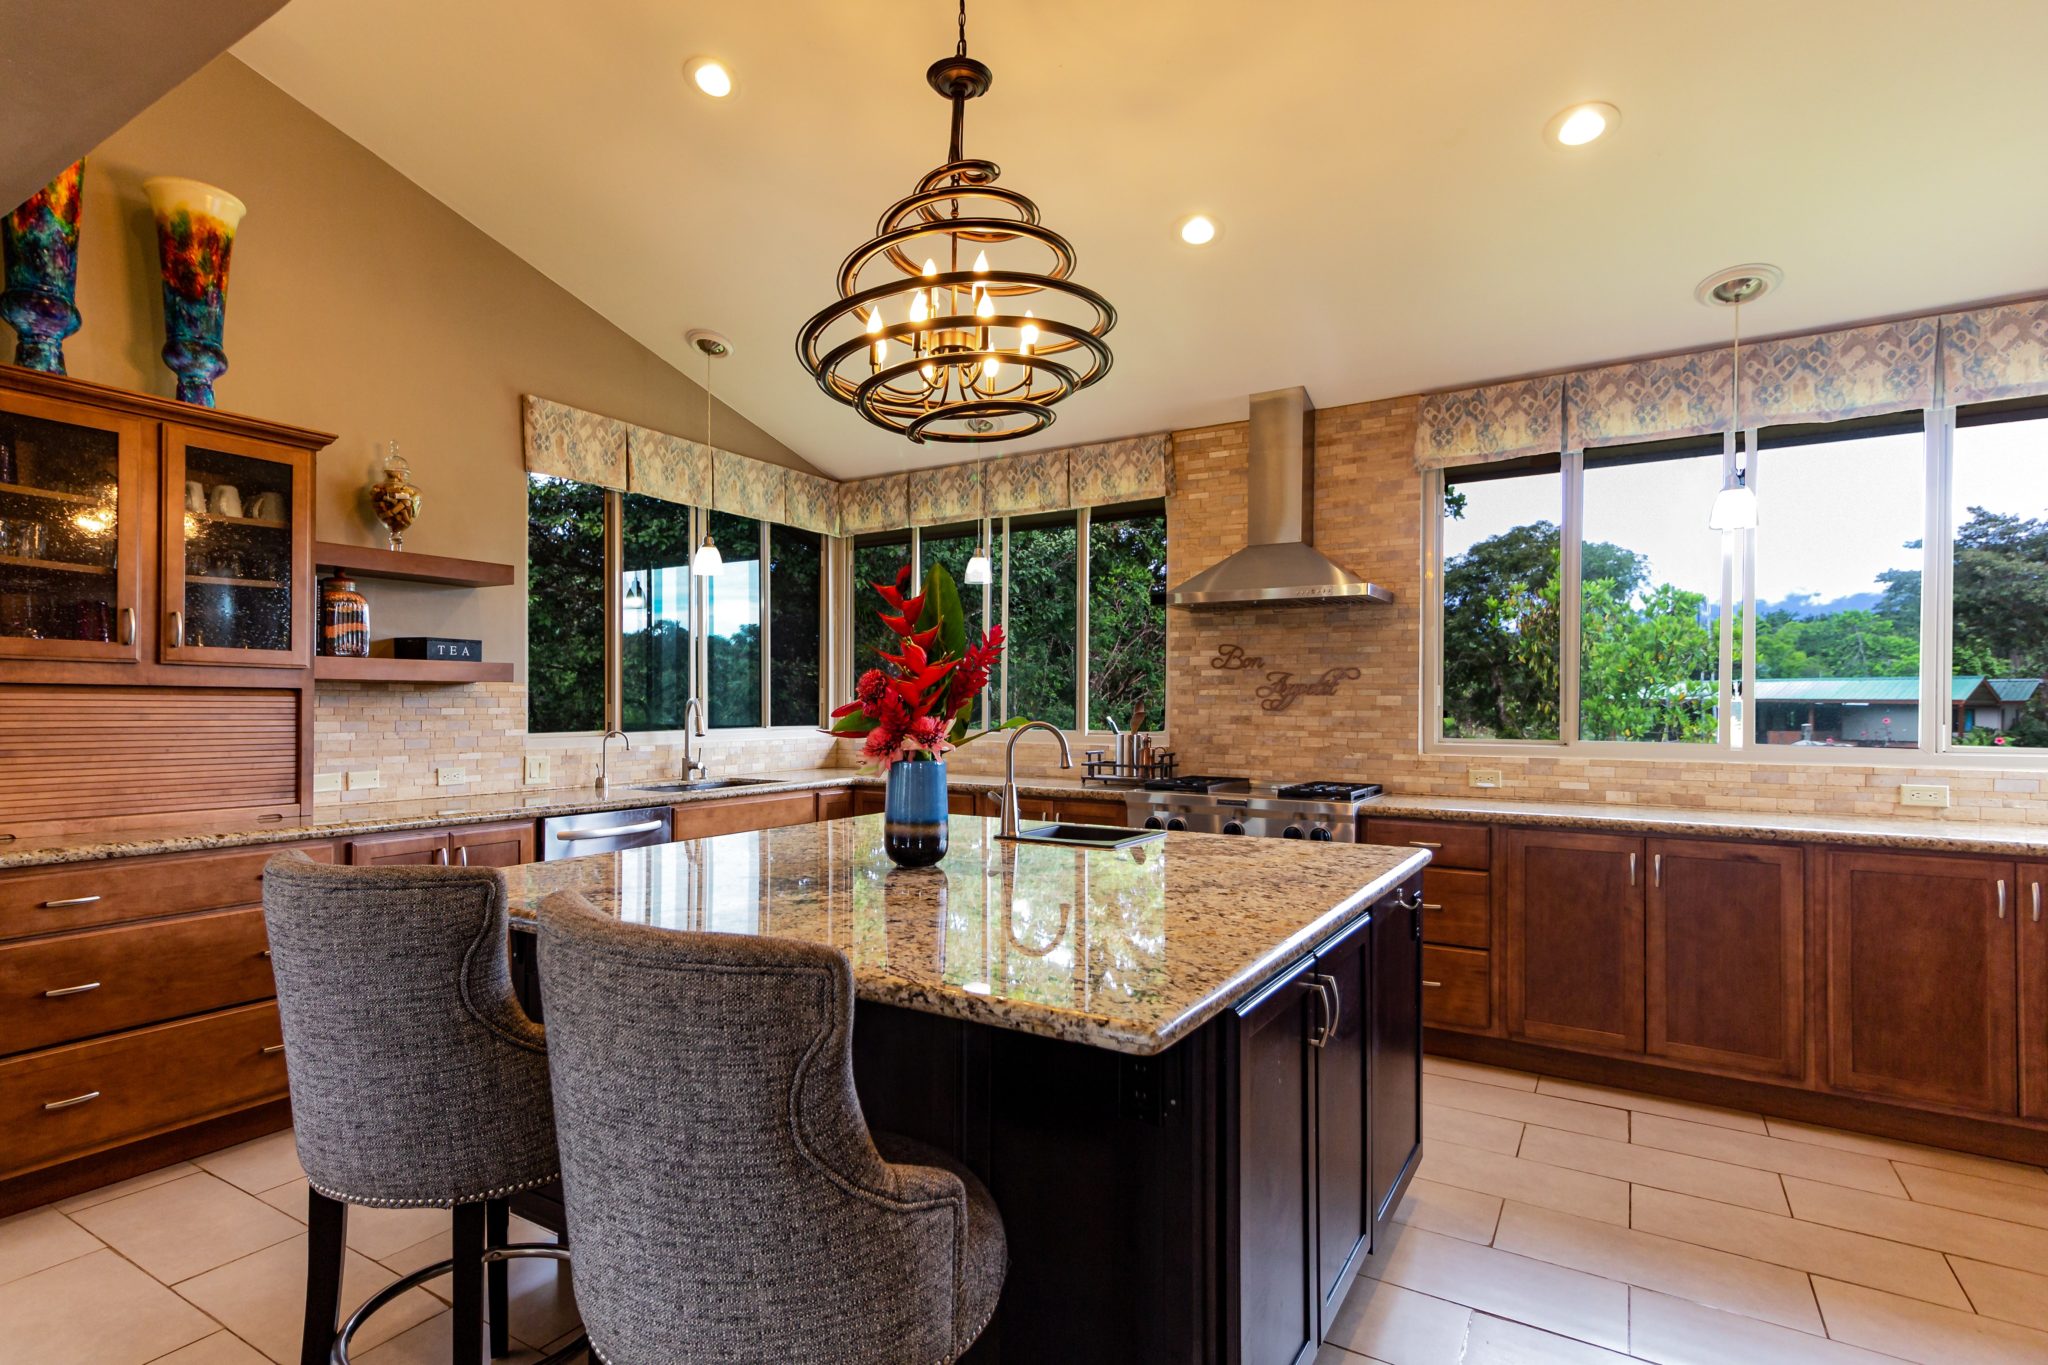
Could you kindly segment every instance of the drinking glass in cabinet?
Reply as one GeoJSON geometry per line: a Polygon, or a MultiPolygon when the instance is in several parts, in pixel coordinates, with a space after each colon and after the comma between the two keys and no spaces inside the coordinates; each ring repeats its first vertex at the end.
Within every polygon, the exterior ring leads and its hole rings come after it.
{"type": "Polygon", "coordinates": [[[112,629],[122,510],[118,493],[120,445],[116,432],[0,411],[0,636],[42,640],[107,641],[112,629]]]}
{"type": "Polygon", "coordinates": [[[290,465],[192,445],[185,450],[186,509],[183,516],[185,587],[182,620],[185,645],[260,651],[289,651],[293,645],[295,625],[292,619],[292,529],[290,521],[294,472],[290,465]]]}

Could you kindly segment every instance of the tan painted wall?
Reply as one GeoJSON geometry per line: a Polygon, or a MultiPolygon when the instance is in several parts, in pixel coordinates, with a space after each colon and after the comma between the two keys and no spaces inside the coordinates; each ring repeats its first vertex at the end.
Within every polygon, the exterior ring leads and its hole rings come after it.
{"type": "MultiPolygon", "coordinates": [[[[707,406],[702,389],[363,148],[234,59],[221,56],[90,153],[82,224],[79,299],[84,325],[66,346],[68,370],[80,378],[169,396],[175,381],[161,362],[162,312],[154,233],[141,181],[152,174],[185,175],[224,187],[249,205],[232,261],[225,340],[231,368],[217,383],[220,406],[339,434],[320,462],[316,506],[319,538],[380,545],[382,532],[362,501],[387,439],[397,439],[427,497],[408,549],[516,563],[521,587],[471,592],[369,583],[374,634],[438,633],[483,637],[487,657],[525,664],[525,521],[519,395],[527,391],[666,431],[702,438],[707,406]]],[[[720,446],[809,471],[809,465],[721,404],[716,426],[720,446]]],[[[677,326],[716,325],[677,300],[677,326]]],[[[603,200],[564,209],[603,212],[603,200]]]]}

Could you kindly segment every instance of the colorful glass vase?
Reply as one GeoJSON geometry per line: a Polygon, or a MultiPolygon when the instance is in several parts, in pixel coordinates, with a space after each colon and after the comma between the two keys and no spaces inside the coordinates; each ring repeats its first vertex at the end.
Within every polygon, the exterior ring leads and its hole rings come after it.
{"type": "Polygon", "coordinates": [[[942,760],[900,760],[889,765],[886,779],[884,818],[884,848],[888,857],[902,867],[926,867],[943,859],[948,847],[948,799],[946,763],[942,760]]]}
{"type": "Polygon", "coordinates": [[[178,378],[176,397],[183,402],[215,407],[213,381],[229,367],[222,344],[230,258],[237,228],[246,211],[244,204],[231,194],[200,182],[174,177],[153,177],[143,182],[155,216],[162,274],[166,337],[161,357],[178,378]]]}
{"type": "Polygon", "coordinates": [[[400,456],[397,442],[392,441],[383,468],[384,478],[370,487],[369,494],[372,510],[387,530],[389,548],[394,551],[402,550],[403,535],[415,521],[422,502],[422,492],[410,482],[409,464],[400,456]]]}
{"type": "Polygon", "coordinates": [[[80,159],[0,221],[0,259],[4,259],[4,290],[0,290],[0,315],[17,333],[15,363],[26,368],[64,375],[63,341],[79,329],[81,318],[74,304],[84,159],[80,159]]]}
{"type": "Polygon", "coordinates": [[[368,657],[370,653],[369,609],[367,599],[355,590],[353,581],[339,574],[321,581],[319,620],[319,653],[332,657],[368,657]]]}

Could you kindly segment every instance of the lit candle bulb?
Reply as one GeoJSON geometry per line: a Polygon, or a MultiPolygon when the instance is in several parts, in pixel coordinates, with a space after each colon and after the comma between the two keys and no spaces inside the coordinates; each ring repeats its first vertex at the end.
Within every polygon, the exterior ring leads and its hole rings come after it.
{"type": "Polygon", "coordinates": [[[985,251],[978,253],[973,269],[976,274],[986,274],[989,268],[985,251]]]}
{"type": "Polygon", "coordinates": [[[983,360],[982,371],[985,378],[992,381],[998,376],[1001,366],[997,358],[992,356],[983,360]]]}
{"type": "Polygon", "coordinates": [[[989,319],[994,317],[995,311],[991,295],[983,294],[976,308],[976,316],[985,323],[989,319]]]}
{"type": "Polygon", "coordinates": [[[937,268],[935,260],[928,257],[923,266],[922,272],[925,278],[930,278],[935,277],[937,273],[937,268]]]}
{"type": "Polygon", "coordinates": [[[923,324],[928,318],[928,309],[926,297],[923,291],[916,291],[912,296],[909,311],[909,320],[914,324],[923,324]]]}
{"type": "Polygon", "coordinates": [[[928,385],[934,382],[936,375],[936,368],[933,363],[927,361],[920,368],[921,375],[928,385]]]}
{"type": "MultiPolygon", "coordinates": [[[[1034,323],[1028,321],[1021,327],[1021,350],[1023,354],[1029,355],[1038,337],[1038,329],[1034,323]]],[[[1032,310],[1027,309],[1025,316],[1029,320],[1035,316],[1032,310]]]]}
{"type": "Polygon", "coordinates": [[[866,332],[875,339],[872,344],[873,363],[878,368],[885,363],[888,345],[887,341],[878,335],[883,329],[884,325],[879,306],[870,314],[866,327],[866,332]]]}

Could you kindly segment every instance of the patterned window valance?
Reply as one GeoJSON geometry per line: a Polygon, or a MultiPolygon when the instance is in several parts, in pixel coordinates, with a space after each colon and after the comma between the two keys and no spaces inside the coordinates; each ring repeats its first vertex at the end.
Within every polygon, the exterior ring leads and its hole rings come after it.
{"type": "Polygon", "coordinates": [[[1075,447],[1069,450],[1069,498],[1075,506],[1098,506],[1164,497],[1170,488],[1171,438],[1164,433],[1075,447]]]}
{"type": "Polygon", "coordinates": [[[842,535],[901,530],[908,526],[908,476],[903,473],[843,482],[839,487],[840,522],[842,535]]]}
{"type": "Polygon", "coordinates": [[[966,464],[911,471],[908,476],[908,505],[911,524],[924,527],[978,519],[982,514],[982,464],[966,464]]]}
{"type": "Polygon", "coordinates": [[[628,428],[629,490],[689,506],[701,506],[709,499],[711,476],[711,448],[686,439],[634,425],[628,428]]]}
{"type": "Polygon", "coordinates": [[[2038,300],[1943,316],[1940,321],[1945,402],[1950,406],[2048,393],[2048,300],[2038,300]]]}
{"type": "Polygon", "coordinates": [[[1566,377],[1567,443],[1573,450],[1623,442],[1698,435],[1725,430],[1730,419],[1732,362],[1728,348],[1685,354],[1576,372],[1566,377]]]}
{"type": "Polygon", "coordinates": [[[740,516],[781,523],[785,521],[784,467],[752,459],[734,452],[712,448],[712,472],[711,505],[715,510],[740,516]]]}
{"type": "Polygon", "coordinates": [[[1553,375],[1510,383],[1422,396],[1419,409],[1415,463],[1419,470],[1491,462],[1560,451],[1562,442],[1564,377],[1553,375]]]}
{"type": "Polygon", "coordinates": [[[1010,516],[1062,510],[1074,506],[1070,499],[1069,454],[1065,449],[1016,455],[989,462],[987,477],[987,513],[991,516],[1010,516]]]}
{"type": "Polygon", "coordinates": [[[783,472],[786,524],[813,533],[836,536],[840,533],[839,484],[832,480],[786,468],[783,472]]]}
{"type": "Polygon", "coordinates": [[[1745,425],[1770,425],[1843,420],[1931,406],[1938,330],[1935,318],[1920,318],[1762,343],[1744,349],[1742,368],[1742,408],[1745,425]]]}
{"type": "Polygon", "coordinates": [[[623,490],[628,483],[627,424],[527,394],[524,399],[525,464],[530,472],[623,490]]]}

